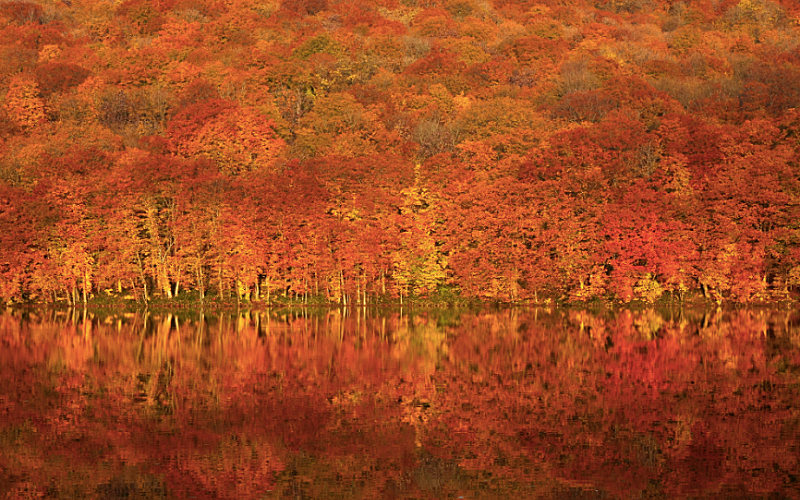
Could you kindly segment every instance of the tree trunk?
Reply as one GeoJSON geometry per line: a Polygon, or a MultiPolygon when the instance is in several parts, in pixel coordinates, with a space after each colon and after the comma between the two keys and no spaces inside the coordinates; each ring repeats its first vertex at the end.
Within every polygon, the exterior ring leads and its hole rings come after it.
{"type": "Polygon", "coordinates": [[[340,290],[341,300],[342,304],[346,306],[347,304],[347,299],[345,291],[345,284],[343,274],[343,272],[340,268],[340,290]]]}
{"type": "Polygon", "coordinates": [[[143,297],[146,305],[149,301],[149,296],[147,288],[147,282],[145,277],[143,274],[142,278],[143,290],[143,297]]]}
{"type": "Polygon", "coordinates": [[[173,298],[171,283],[167,274],[166,267],[163,263],[159,263],[156,267],[158,286],[162,294],[169,299],[173,298]]]}
{"type": "Polygon", "coordinates": [[[165,248],[160,236],[159,231],[156,208],[151,205],[146,207],[147,227],[149,233],[151,249],[155,262],[155,268],[156,286],[163,295],[170,299],[172,298],[172,289],[167,272],[166,262],[169,251],[169,247],[165,248]]]}
{"type": "Polygon", "coordinates": [[[130,281],[132,292],[134,296],[134,300],[138,303],[139,301],[139,297],[138,292],[135,285],[135,281],[131,278],[130,277],[130,281]]]}
{"type": "Polygon", "coordinates": [[[220,262],[218,268],[218,277],[219,295],[220,299],[224,299],[225,298],[224,293],[224,286],[223,288],[224,283],[223,279],[222,262],[220,262]]]}
{"type": "Polygon", "coordinates": [[[149,303],[149,298],[147,290],[147,286],[146,277],[144,271],[144,266],[142,261],[141,256],[137,250],[136,254],[140,272],[140,277],[142,281],[143,287],[143,296],[145,304],[149,303]]]}
{"type": "Polygon", "coordinates": [[[84,305],[88,304],[87,303],[87,299],[88,293],[87,289],[90,285],[88,274],[88,270],[84,270],[83,276],[82,299],[84,305]]]}
{"type": "Polygon", "coordinates": [[[204,278],[201,266],[197,266],[196,271],[196,275],[197,285],[200,296],[201,302],[205,297],[205,289],[204,278]]]}
{"type": "Polygon", "coordinates": [[[177,297],[179,293],[180,286],[181,266],[178,266],[177,272],[176,275],[176,281],[175,281],[173,297],[177,297]]]}

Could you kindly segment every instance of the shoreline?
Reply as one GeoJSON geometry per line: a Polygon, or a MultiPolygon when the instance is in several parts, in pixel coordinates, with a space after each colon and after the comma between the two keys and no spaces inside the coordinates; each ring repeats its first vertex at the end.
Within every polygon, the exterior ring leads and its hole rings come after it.
{"type": "Polygon", "coordinates": [[[800,307],[800,300],[790,297],[783,299],[768,298],[759,300],[741,301],[730,299],[717,300],[700,296],[692,296],[681,300],[665,297],[651,302],[637,299],[628,301],[600,298],[582,301],[559,299],[505,301],[501,300],[484,300],[473,298],[446,299],[434,298],[423,298],[407,299],[402,302],[390,300],[351,304],[346,304],[329,301],[297,300],[264,301],[208,300],[193,300],[189,298],[159,299],[146,302],[112,298],[93,298],[84,303],[25,301],[1,303],[6,308],[102,309],[182,311],[186,310],[247,310],[252,311],[290,309],[361,309],[365,308],[408,309],[442,309],[541,308],[586,309],[592,310],[615,309],[627,309],[634,310],[660,308],[718,309],[795,308],[800,307]]]}

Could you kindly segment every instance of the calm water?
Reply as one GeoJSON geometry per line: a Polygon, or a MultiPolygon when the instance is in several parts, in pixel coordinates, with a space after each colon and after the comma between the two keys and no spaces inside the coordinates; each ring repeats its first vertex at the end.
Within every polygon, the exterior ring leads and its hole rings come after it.
{"type": "Polygon", "coordinates": [[[426,311],[317,309],[265,313],[187,314],[25,310],[0,312],[0,498],[196,499],[293,499],[530,498],[553,499],[647,498],[800,498],[800,313],[783,311],[676,312],[623,311],[601,314],[558,310],[426,311]]]}

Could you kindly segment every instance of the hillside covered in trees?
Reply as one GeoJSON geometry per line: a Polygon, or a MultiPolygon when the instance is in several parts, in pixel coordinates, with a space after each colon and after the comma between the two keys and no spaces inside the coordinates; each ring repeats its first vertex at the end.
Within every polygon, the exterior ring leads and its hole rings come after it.
{"type": "Polygon", "coordinates": [[[715,300],[751,302],[786,295],[800,284],[800,6],[792,0],[535,0],[136,0],[4,1],[0,10],[0,301],[80,301],[110,293],[142,301],[186,295],[272,301],[277,296],[353,304],[445,293],[501,301],[605,298],[652,301],[667,293],[678,300],[695,291],[715,300]]]}

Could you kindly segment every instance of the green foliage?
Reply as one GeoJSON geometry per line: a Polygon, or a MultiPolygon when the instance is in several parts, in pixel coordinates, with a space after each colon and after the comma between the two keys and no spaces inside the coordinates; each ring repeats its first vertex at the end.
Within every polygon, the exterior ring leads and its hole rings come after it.
{"type": "Polygon", "coordinates": [[[312,55],[319,54],[327,54],[336,57],[342,56],[345,52],[344,48],[335,40],[325,33],[314,37],[302,43],[299,47],[294,50],[294,56],[300,59],[305,60],[309,59],[312,55]]]}

